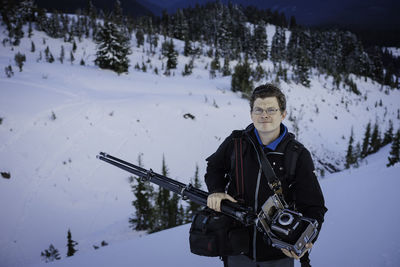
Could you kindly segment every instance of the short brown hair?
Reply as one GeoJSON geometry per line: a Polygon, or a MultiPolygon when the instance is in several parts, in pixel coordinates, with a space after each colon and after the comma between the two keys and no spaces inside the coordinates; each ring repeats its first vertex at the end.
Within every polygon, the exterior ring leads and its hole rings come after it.
{"type": "Polygon", "coordinates": [[[268,97],[276,97],[279,105],[280,111],[283,112],[286,110],[286,98],[282,91],[276,86],[270,83],[266,83],[266,84],[259,86],[258,87],[254,89],[250,98],[250,107],[252,112],[253,110],[254,103],[257,98],[261,98],[262,99],[268,97]]]}

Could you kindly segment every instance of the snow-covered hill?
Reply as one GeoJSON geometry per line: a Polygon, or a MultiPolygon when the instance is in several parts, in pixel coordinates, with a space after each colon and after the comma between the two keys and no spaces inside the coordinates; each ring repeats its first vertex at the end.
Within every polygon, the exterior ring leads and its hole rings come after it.
{"type": "MultiPolygon", "coordinates": [[[[329,208],[321,234],[311,253],[311,262],[313,266],[335,267],[339,266],[346,267],[360,266],[371,267],[395,267],[400,265],[400,246],[397,241],[400,236],[400,217],[397,206],[400,200],[398,189],[400,185],[399,175],[400,165],[386,169],[386,159],[390,147],[385,147],[378,154],[368,157],[369,164],[359,169],[354,169],[331,175],[322,181],[321,185],[325,195],[326,203],[329,208]]],[[[222,263],[218,258],[200,257],[190,253],[188,238],[190,225],[185,225],[150,235],[145,237],[123,242],[94,251],[81,254],[55,263],[51,265],[59,267],[66,266],[82,267],[87,266],[116,266],[120,267],[137,266],[168,266],[221,267],[222,263]]],[[[49,266],[43,263],[34,266],[49,266]]],[[[297,260],[295,266],[301,266],[297,260]]]]}
{"type": "MultiPolygon", "coordinates": [[[[250,122],[248,102],[230,90],[230,77],[211,79],[205,67],[212,60],[202,56],[196,59],[193,74],[184,78],[180,74],[189,59],[181,55],[175,75],[168,77],[157,75],[150,69],[145,73],[130,69],[130,73],[119,76],[112,72],[98,69],[93,63],[95,45],[87,39],[79,43],[73,64],[67,61],[62,64],[57,60],[51,64],[38,59],[48,45],[56,59],[63,44],[67,56],[72,47],[61,40],[50,38],[35,30],[32,38],[23,38],[19,47],[0,46],[0,67],[13,66],[14,76],[8,79],[2,71],[0,80],[0,171],[10,173],[10,179],[0,178],[0,266],[24,266],[41,262],[40,253],[52,243],[65,258],[67,230],[71,230],[73,239],[79,242],[79,251],[76,256],[116,249],[124,244],[144,233],[131,232],[128,226],[128,219],[134,211],[131,202],[133,198],[128,181],[129,174],[96,159],[96,154],[101,150],[135,163],[141,153],[144,166],[159,172],[164,154],[171,176],[186,183],[194,176],[195,166],[199,165],[201,178],[205,170],[205,160],[232,130],[246,127],[250,122]],[[26,54],[27,60],[21,73],[14,64],[14,55],[18,52],[26,54]],[[109,243],[109,248],[91,252],[103,239],[109,243]],[[185,113],[195,115],[194,120],[184,118],[185,113]],[[35,43],[36,51],[31,53],[31,40],[35,43]],[[78,64],[82,57],[86,63],[85,67],[78,64]]],[[[310,88],[282,82],[281,87],[288,96],[289,116],[293,120],[284,122],[312,152],[318,168],[322,168],[322,163],[332,163],[338,167],[342,166],[350,132],[353,126],[356,141],[361,141],[366,123],[378,121],[384,132],[390,118],[397,130],[399,126],[398,114],[400,93],[394,90],[385,95],[386,89],[368,79],[355,79],[362,96],[357,96],[346,90],[333,89],[332,78],[313,75],[310,88]],[[383,106],[376,105],[382,100],[383,106]]],[[[134,38],[132,44],[131,66],[150,60],[152,67],[161,70],[164,60],[158,52],[153,56],[147,54],[142,47],[137,49],[134,38]]],[[[343,194],[331,197],[331,202],[342,201],[343,194]]],[[[184,43],[174,40],[178,50],[182,51],[184,43]]],[[[264,62],[263,67],[272,69],[272,62],[264,62]]],[[[0,39],[6,38],[3,25],[0,32],[0,39]]],[[[332,194],[331,188],[323,185],[327,195],[332,194]]],[[[269,37],[275,27],[268,26],[269,37]]],[[[187,225],[175,231],[187,231],[187,225]]],[[[328,217],[327,225],[336,222],[328,217]]],[[[387,154],[379,154],[384,162],[387,154]]],[[[325,241],[321,235],[321,245],[325,241]]],[[[396,236],[388,232],[387,236],[396,236]]]]}

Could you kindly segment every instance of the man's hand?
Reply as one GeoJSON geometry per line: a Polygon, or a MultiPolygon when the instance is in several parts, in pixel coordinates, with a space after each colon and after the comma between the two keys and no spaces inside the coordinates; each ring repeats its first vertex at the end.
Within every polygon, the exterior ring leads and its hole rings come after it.
{"type": "Polygon", "coordinates": [[[286,249],[281,249],[283,253],[287,256],[298,260],[302,257],[303,257],[306,252],[312,248],[313,244],[311,243],[307,243],[306,246],[306,250],[299,256],[293,252],[286,249]]]}
{"type": "Polygon", "coordinates": [[[229,200],[233,202],[237,202],[235,199],[228,194],[224,193],[213,193],[209,195],[207,199],[207,206],[212,209],[216,211],[221,212],[221,201],[225,199],[229,200]]]}

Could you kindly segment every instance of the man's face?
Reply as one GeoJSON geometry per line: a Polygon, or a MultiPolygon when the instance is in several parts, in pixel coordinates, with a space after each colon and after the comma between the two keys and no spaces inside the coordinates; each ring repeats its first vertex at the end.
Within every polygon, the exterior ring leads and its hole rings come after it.
{"type": "Polygon", "coordinates": [[[279,135],[280,129],[280,125],[286,115],[286,111],[281,113],[278,102],[276,97],[268,97],[264,98],[258,98],[254,101],[253,110],[251,113],[251,118],[253,122],[255,127],[260,134],[264,134],[279,135]],[[267,114],[266,110],[269,110],[270,112],[275,114],[267,114]]]}

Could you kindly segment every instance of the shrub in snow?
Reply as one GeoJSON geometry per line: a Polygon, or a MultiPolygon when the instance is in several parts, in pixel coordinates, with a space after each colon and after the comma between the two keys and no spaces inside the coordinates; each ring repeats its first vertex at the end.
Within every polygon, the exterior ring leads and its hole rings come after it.
{"type": "Polygon", "coordinates": [[[14,74],[13,70],[12,69],[11,65],[10,65],[6,67],[5,68],[5,73],[8,78],[12,77],[14,74]]]}
{"type": "Polygon", "coordinates": [[[41,253],[42,260],[44,260],[46,262],[51,262],[56,260],[60,260],[61,258],[57,249],[51,244],[49,247],[49,248],[42,252],[41,253]]]}
{"type": "Polygon", "coordinates": [[[20,72],[22,72],[22,68],[25,61],[26,61],[26,57],[25,54],[21,54],[19,51],[16,55],[15,53],[14,59],[16,63],[16,64],[19,68],[20,72]]]}

